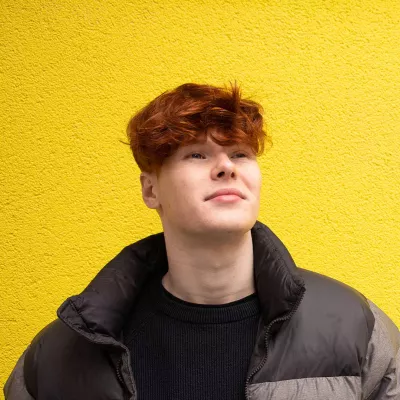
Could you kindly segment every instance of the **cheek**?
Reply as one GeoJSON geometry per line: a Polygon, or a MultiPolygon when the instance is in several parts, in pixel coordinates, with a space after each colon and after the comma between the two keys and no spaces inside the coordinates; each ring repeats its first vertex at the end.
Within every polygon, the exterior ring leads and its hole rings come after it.
{"type": "Polygon", "coordinates": [[[262,180],[261,172],[260,172],[259,168],[255,167],[251,167],[253,168],[248,168],[243,175],[243,180],[249,189],[254,193],[259,193],[261,188],[262,180]]]}
{"type": "Polygon", "coordinates": [[[259,192],[261,191],[262,181],[262,176],[260,171],[259,171],[257,179],[257,183],[258,191],[259,192]]]}
{"type": "Polygon", "coordinates": [[[171,176],[170,179],[164,181],[161,188],[161,192],[160,201],[162,206],[171,210],[179,212],[182,207],[186,207],[187,209],[188,201],[187,201],[193,194],[190,185],[185,180],[178,176],[171,176]]]}

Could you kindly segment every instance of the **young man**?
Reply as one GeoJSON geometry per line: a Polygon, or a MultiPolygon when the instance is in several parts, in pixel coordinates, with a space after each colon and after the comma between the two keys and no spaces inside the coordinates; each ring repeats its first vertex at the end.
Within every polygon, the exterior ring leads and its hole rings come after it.
{"type": "Polygon", "coordinates": [[[59,318],[39,333],[18,362],[5,387],[6,400],[118,400],[211,400],[362,399],[388,400],[400,399],[399,331],[384,313],[352,288],[329,278],[297,268],[285,247],[268,227],[258,221],[261,176],[256,156],[262,153],[265,139],[261,105],[242,98],[236,85],[229,90],[205,85],[186,84],[159,96],[132,118],[127,129],[131,147],[140,169],[143,200],[149,208],[155,209],[161,218],[163,233],[150,236],[127,247],[106,265],[82,293],[66,300],[57,312],[59,318]]]}

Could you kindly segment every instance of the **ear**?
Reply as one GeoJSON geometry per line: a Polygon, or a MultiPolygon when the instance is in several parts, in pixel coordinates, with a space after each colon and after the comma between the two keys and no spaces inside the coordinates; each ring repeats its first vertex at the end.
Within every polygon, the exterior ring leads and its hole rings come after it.
{"type": "Polygon", "coordinates": [[[156,173],[141,172],[140,178],[142,193],[142,197],[144,202],[149,208],[154,209],[159,209],[160,205],[158,194],[158,181],[156,173]]]}

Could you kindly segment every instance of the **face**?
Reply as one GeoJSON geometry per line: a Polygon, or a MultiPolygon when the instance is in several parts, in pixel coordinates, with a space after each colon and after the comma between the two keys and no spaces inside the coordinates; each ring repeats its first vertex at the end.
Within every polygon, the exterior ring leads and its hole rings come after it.
{"type": "Polygon", "coordinates": [[[210,238],[225,233],[247,232],[255,224],[259,211],[259,203],[261,184],[261,174],[257,160],[250,148],[244,145],[221,146],[212,141],[209,136],[204,137],[197,142],[180,148],[171,156],[164,161],[159,175],[143,173],[141,178],[143,195],[144,200],[149,207],[157,209],[163,225],[164,231],[178,231],[187,235],[202,235],[210,238]],[[213,194],[222,189],[234,189],[238,191],[238,195],[221,195],[210,199],[213,194]]]}

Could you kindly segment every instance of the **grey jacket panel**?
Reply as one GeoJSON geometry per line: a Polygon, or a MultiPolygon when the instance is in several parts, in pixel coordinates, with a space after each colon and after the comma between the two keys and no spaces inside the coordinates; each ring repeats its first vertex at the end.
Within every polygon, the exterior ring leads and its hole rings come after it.
{"type": "Polygon", "coordinates": [[[370,306],[375,318],[375,323],[373,331],[368,347],[368,353],[366,361],[363,367],[362,379],[363,381],[363,398],[370,400],[396,400],[400,399],[400,334],[399,330],[394,324],[376,305],[369,301],[370,306]]]}
{"type": "Polygon", "coordinates": [[[34,398],[28,393],[25,382],[24,375],[24,365],[25,357],[27,350],[26,350],[19,359],[11,374],[5,384],[4,389],[4,395],[6,400],[34,400],[34,398]]]}
{"type": "Polygon", "coordinates": [[[279,400],[361,400],[361,381],[360,377],[350,376],[345,377],[330,377],[306,378],[283,381],[275,382],[268,382],[260,384],[254,384],[249,386],[249,400],[270,400],[268,399],[279,400]]]}

